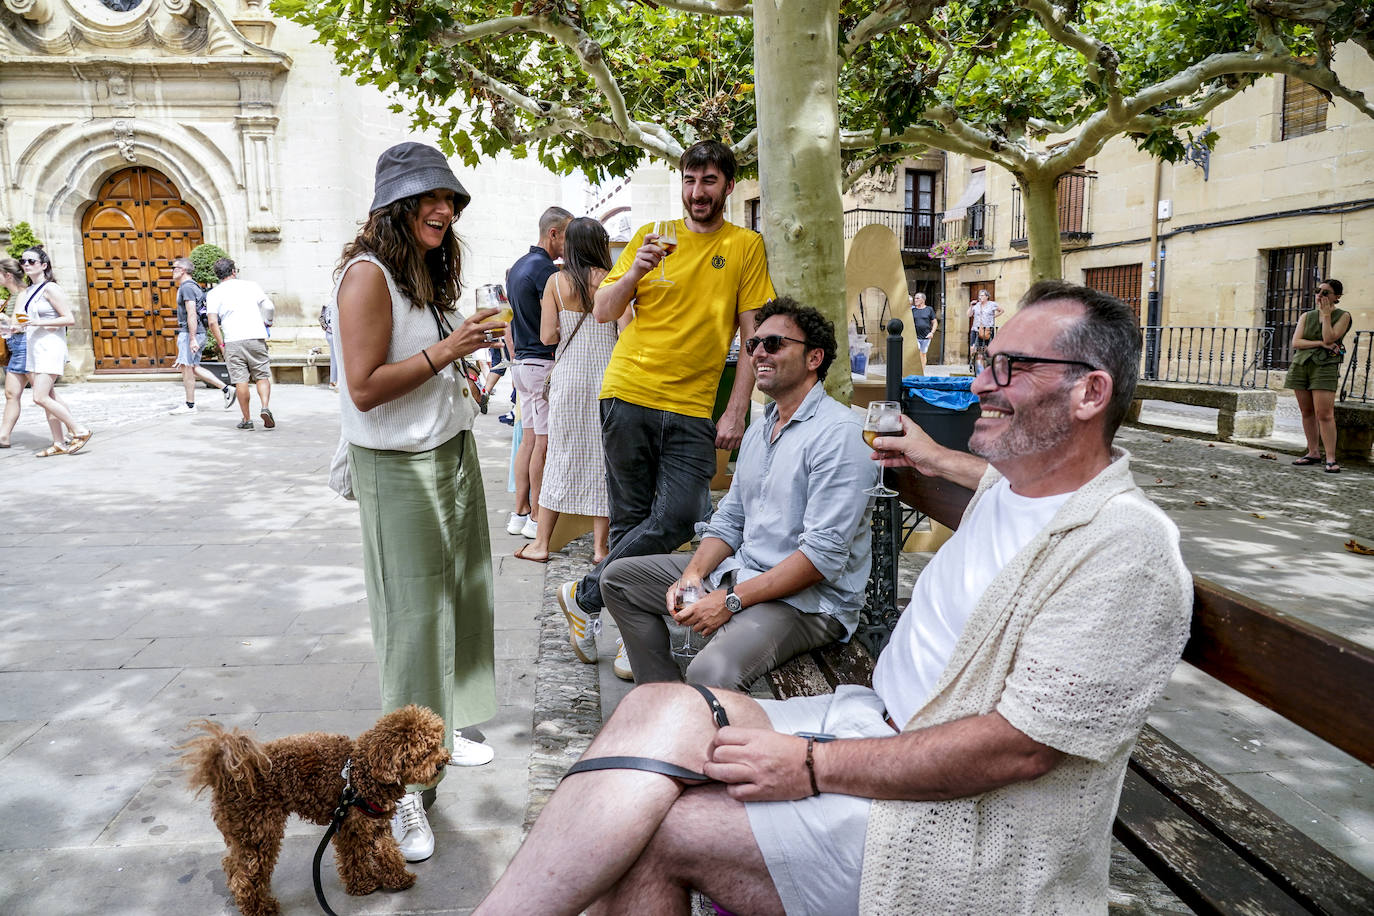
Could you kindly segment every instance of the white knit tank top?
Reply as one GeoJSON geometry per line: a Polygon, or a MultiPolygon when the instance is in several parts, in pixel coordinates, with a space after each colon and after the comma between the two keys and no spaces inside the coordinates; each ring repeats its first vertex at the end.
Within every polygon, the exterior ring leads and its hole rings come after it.
{"type": "Polygon", "coordinates": [[[409,393],[365,412],[357,408],[348,392],[348,371],[343,355],[344,340],[342,327],[338,320],[338,290],[346,271],[359,261],[371,261],[382,270],[391,299],[392,332],[387,357],[387,363],[399,362],[438,342],[440,337],[432,310],[428,308],[415,308],[396,286],[388,269],[373,255],[363,254],[349,261],[339,276],[329,303],[330,320],[335,334],[340,335],[338,381],[341,389],[340,408],[341,437],[347,442],[371,449],[419,452],[435,448],[471,426],[478,410],[465,382],[453,364],[440,365],[440,372],[409,393]]]}

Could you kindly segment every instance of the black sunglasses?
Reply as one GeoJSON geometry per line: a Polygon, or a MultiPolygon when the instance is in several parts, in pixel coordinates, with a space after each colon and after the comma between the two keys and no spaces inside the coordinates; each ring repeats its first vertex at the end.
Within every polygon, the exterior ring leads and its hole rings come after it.
{"type": "Polygon", "coordinates": [[[1315,291],[1317,296],[1329,296],[1334,295],[1333,290],[1327,289],[1319,289],[1315,291]]]}
{"type": "Polygon", "coordinates": [[[42,264],[41,259],[35,258],[21,258],[20,263],[25,265],[34,264],[42,264]]]}
{"type": "Polygon", "coordinates": [[[744,342],[745,352],[751,356],[761,343],[767,354],[776,354],[783,346],[785,342],[794,342],[805,346],[809,346],[806,341],[781,335],[769,335],[762,337],[751,337],[744,342]]]}
{"type": "Polygon", "coordinates": [[[989,363],[994,383],[999,387],[1004,387],[1010,384],[1014,369],[1014,364],[1051,364],[1079,366],[1095,372],[1097,367],[1083,361],[1009,354],[1003,353],[997,353],[992,356],[989,363]]]}

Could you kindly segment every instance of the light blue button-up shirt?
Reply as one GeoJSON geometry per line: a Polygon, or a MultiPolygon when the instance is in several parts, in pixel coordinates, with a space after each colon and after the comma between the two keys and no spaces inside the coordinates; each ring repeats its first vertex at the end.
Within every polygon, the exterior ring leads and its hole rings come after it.
{"type": "Polygon", "coordinates": [[[828,613],[845,627],[847,640],[855,630],[870,570],[871,554],[870,524],[872,499],[861,491],[876,484],[878,470],[862,437],[862,419],[857,413],[826,395],[822,384],[816,383],[787,424],[774,436],[778,415],[777,403],[768,403],[762,421],[751,425],[742,441],[732,486],[701,533],[724,541],[735,551],[708,576],[710,588],[718,588],[726,573],[737,571],[736,582],[743,582],[777,566],[794,551],[800,550],[823,576],[823,581],[780,600],[806,613],[828,613]]]}

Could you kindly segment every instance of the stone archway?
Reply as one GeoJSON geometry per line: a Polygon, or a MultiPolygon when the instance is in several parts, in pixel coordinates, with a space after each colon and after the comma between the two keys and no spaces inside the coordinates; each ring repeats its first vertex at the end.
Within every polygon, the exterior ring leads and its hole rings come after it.
{"type": "Polygon", "coordinates": [[[82,243],[91,322],[92,346],[96,372],[173,371],[176,355],[176,293],[171,280],[171,259],[187,254],[202,241],[202,222],[194,208],[182,198],[174,183],[160,172],[144,165],[117,170],[104,181],[95,199],[82,216],[82,243]]]}

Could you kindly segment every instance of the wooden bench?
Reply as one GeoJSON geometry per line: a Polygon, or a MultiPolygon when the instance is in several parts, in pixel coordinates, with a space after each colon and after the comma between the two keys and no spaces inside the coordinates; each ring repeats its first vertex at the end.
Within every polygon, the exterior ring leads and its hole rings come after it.
{"type": "MultiPolygon", "coordinates": [[[[1221,914],[1374,913],[1374,882],[1285,822],[1147,724],[1129,763],[1113,830],[1118,840],[1195,912],[1221,914]]],[[[1374,765],[1374,652],[1195,576],[1192,632],[1182,659],[1365,763],[1374,765]]],[[[873,659],[856,641],[805,653],[768,676],[770,690],[779,698],[829,692],[842,683],[870,684],[873,659]]],[[[971,493],[963,487],[902,470],[895,484],[904,503],[955,529],[971,493]]],[[[1113,870],[1113,887],[1122,878],[1113,870]]]]}
{"type": "Polygon", "coordinates": [[[270,360],[273,381],[278,384],[294,384],[319,385],[322,377],[327,383],[330,359],[327,349],[317,348],[323,351],[318,353],[282,355],[272,354],[270,360]]]}
{"type": "Polygon", "coordinates": [[[1334,409],[1337,432],[1337,460],[1367,462],[1371,461],[1371,448],[1374,448],[1374,404],[1348,401],[1335,403],[1334,409]]]}
{"type": "Polygon", "coordinates": [[[1217,409],[1217,437],[1219,441],[1230,441],[1234,438],[1263,438],[1272,435],[1277,397],[1276,392],[1266,389],[1249,389],[1182,383],[1140,381],[1137,385],[1133,402],[1127,413],[1126,422],[1141,426],[1140,419],[1142,400],[1158,400],[1217,409]]]}

